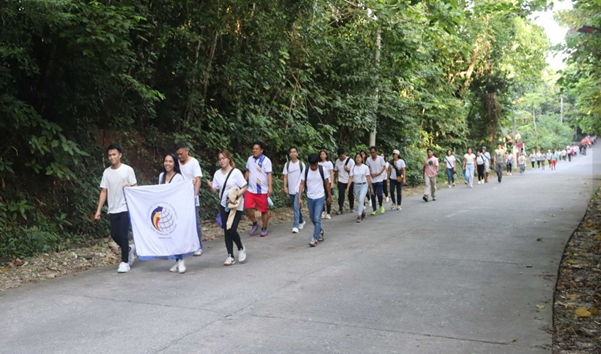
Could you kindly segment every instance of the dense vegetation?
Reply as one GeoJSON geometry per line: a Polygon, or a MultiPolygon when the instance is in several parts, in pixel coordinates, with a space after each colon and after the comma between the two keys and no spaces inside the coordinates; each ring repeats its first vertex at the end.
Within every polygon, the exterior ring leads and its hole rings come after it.
{"type": "MultiPolygon", "coordinates": [[[[0,258],[53,250],[80,238],[105,236],[106,224],[90,222],[98,197],[98,183],[106,161],[103,147],[118,141],[125,147],[125,161],[135,168],[141,183],[155,183],[163,152],[171,150],[176,141],[190,141],[205,170],[211,171],[217,150],[228,147],[242,166],[254,140],[263,140],[267,146],[266,152],[280,169],[289,146],[296,145],[303,156],[321,146],[333,152],[340,145],[353,152],[367,147],[373,137],[383,152],[400,149],[409,166],[408,183],[420,183],[419,166],[425,148],[462,150],[468,145],[492,144],[504,139],[511,124],[525,100],[539,106],[557,101],[553,80],[544,80],[545,58],[550,45],[542,29],[528,19],[532,12],[547,7],[545,0],[370,0],[359,2],[344,0],[219,0],[215,1],[167,0],[8,0],[0,2],[0,131],[0,258]]],[[[598,69],[591,60],[568,73],[575,90],[584,85],[578,80],[599,80],[598,69]],[[586,77],[584,69],[597,73],[595,78],[586,77]]],[[[579,113],[596,106],[589,96],[574,93],[579,113]]],[[[205,215],[213,215],[215,197],[201,190],[205,215]]],[[[573,125],[592,131],[584,116],[573,117],[573,125]]],[[[517,118],[519,128],[527,138],[528,119],[517,118]]],[[[548,114],[549,132],[557,121],[548,114]]],[[[276,197],[278,204],[288,198],[276,197]]]]}

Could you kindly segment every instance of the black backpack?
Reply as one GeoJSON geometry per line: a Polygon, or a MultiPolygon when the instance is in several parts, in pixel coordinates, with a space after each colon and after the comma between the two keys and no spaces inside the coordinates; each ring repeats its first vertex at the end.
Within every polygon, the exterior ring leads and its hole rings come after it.
{"type": "MultiPolygon", "coordinates": [[[[320,164],[318,167],[323,183],[324,191],[324,192],[327,196],[327,191],[326,186],[325,177],[324,173],[323,168],[320,164]]],[[[308,194],[308,185],[307,183],[308,173],[310,169],[311,168],[306,168],[305,171],[305,190],[308,194]]]]}
{"type": "MultiPolygon", "coordinates": [[[[302,167],[304,167],[304,163],[301,161],[299,161],[300,165],[300,172],[302,173],[304,168],[302,167]]],[[[286,171],[289,172],[289,166],[291,161],[289,160],[286,164],[286,171]]]]}

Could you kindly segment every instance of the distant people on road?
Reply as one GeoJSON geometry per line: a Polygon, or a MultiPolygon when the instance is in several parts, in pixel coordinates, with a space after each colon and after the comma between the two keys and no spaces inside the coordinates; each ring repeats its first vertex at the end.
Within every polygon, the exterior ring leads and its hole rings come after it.
{"type": "MultiPolygon", "coordinates": [[[[334,167],[332,163],[329,159],[329,155],[325,149],[321,149],[319,153],[320,160],[319,165],[323,167],[324,173],[330,176],[328,180],[329,184],[328,186],[332,195],[333,195],[334,177],[333,179],[334,173],[334,167]]],[[[321,215],[323,219],[331,219],[331,207],[332,201],[327,202],[321,215]]]]}
{"type": "Polygon", "coordinates": [[[447,174],[448,180],[448,187],[451,188],[456,185],[455,184],[455,180],[454,175],[456,172],[456,159],[451,149],[448,149],[444,160],[445,162],[445,169],[447,174]]]}
{"type": "Polygon", "coordinates": [[[537,168],[540,169],[541,167],[541,162],[543,158],[542,152],[540,150],[535,153],[537,165],[537,168]]]}
{"type": "Polygon", "coordinates": [[[520,168],[520,174],[522,174],[523,175],[525,171],[527,159],[525,155],[523,153],[519,156],[518,160],[520,168]]]}
{"type": "Polygon", "coordinates": [[[198,232],[200,248],[194,253],[194,256],[201,256],[203,251],[202,238],[202,230],[199,213],[200,211],[199,194],[201,186],[202,170],[200,164],[197,159],[189,155],[190,148],[186,142],[180,142],[176,144],[176,153],[180,170],[182,175],[186,181],[192,181],[195,187],[197,222],[197,232],[198,232]]]}
{"type": "Polygon", "coordinates": [[[267,229],[269,217],[268,210],[268,199],[272,194],[272,163],[270,159],[263,154],[264,150],[264,146],[263,142],[258,141],[253,144],[252,152],[254,154],[248,158],[246,165],[245,179],[247,180],[248,186],[244,201],[244,207],[248,216],[252,223],[251,229],[249,233],[251,236],[256,234],[258,230],[258,223],[255,214],[255,207],[261,214],[262,223],[260,236],[265,237],[269,234],[267,229]]]}
{"type": "MultiPolygon", "coordinates": [[[[476,159],[476,155],[473,154],[473,149],[469,146],[467,152],[464,156],[463,163],[463,170],[465,171],[467,183],[468,188],[473,188],[473,184],[474,174],[476,159]]],[[[484,159],[482,153],[479,155],[484,159]]]]}
{"type": "Polygon", "coordinates": [[[388,173],[390,182],[390,191],[392,202],[391,210],[402,210],[401,206],[402,200],[402,188],[406,181],[405,174],[406,176],[406,165],[404,160],[400,158],[400,150],[393,150],[393,158],[389,164],[389,169],[388,173]],[[396,195],[394,194],[396,189],[396,195]]]}
{"type": "Polygon", "coordinates": [[[506,159],[506,155],[502,145],[503,144],[499,143],[496,150],[495,149],[494,162],[496,171],[498,179],[498,183],[501,183],[502,181],[503,172],[504,168],[504,163],[506,159]]]}
{"type": "Polygon", "coordinates": [[[551,155],[550,162],[551,160],[551,170],[555,170],[556,169],[556,165],[558,157],[557,149],[555,149],[551,155]]]}
{"type": "Polygon", "coordinates": [[[95,220],[100,220],[102,208],[107,200],[108,202],[108,213],[110,221],[110,230],[111,236],[114,241],[121,249],[121,262],[118,267],[117,273],[127,273],[134,261],[134,245],[129,246],[129,238],[130,222],[128,209],[124,195],[123,188],[136,186],[137,182],[134,170],[128,165],[121,163],[122,153],[122,149],[120,145],[112,144],[106,150],[111,166],[104,170],[100,184],[101,189],[97,209],[95,215],[95,220]]]}
{"type": "Polygon", "coordinates": [[[349,180],[350,172],[356,164],[352,157],[347,156],[343,148],[338,148],[338,158],[335,163],[334,172],[334,180],[336,181],[338,190],[338,203],[339,209],[336,215],[342,215],[344,212],[345,195],[348,195],[349,206],[351,214],[355,212],[354,207],[354,187],[351,182],[349,187],[349,180]]]}
{"type": "Polygon", "coordinates": [[[545,170],[546,159],[546,155],[544,151],[544,150],[541,149],[540,151],[541,157],[541,162],[542,170],[545,170]]]}
{"type": "MultiPolygon", "coordinates": [[[[367,166],[368,156],[368,154],[363,150],[361,150],[360,153],[361,154],[363,163],[367,166]]],[[[371,192],[366,199],[366,205],[372,206],[371,197],[371,192]]],[[[369,169],[369,166],[368,167],[369,169]]]]}
{"type": "Polygon", "coordinates": [[[535,150],[532,150],[531,155],[530,153],[529,157],[531,164],[532,169],[534,169],[537,159],[535,150]]]}
{"type": "MultiPolygon", "coordinates": [[[[428,195],[430,194],[433,201],[436,201],[436,179],[438,174],[439,164],[438,159],[433,155],[433,151],[430,147],[427,150],[427,156],[424,160],[423,165],[423,176],[425,183],[424,193],[423,200],[428,203],[428,195]]],[[[472,173],[473,176],[473,170],[472,173]]]]}
{"type": "Polygon", "coordinates": [[[476,160],[476,164],[478,179],[478,184],[484,184],[484,178],[485,162],[481,152],[479,150],[477,153],[476,160]]]}
{"type": "Polygon", "coordinates": [[[507,175],[511,176],[512,174],[513,161],[514,157],[513,153],[508,152],[506,156],[506,169],[507,175]]]}
{"type": "Polygon", "coordinates": [[[491,156],[489,152],[487,152],[487,150],[486,146],[483,146],[482,149],[482,155],[485,161],[485,183],[488,183],[489,174],[490,172],[491,156]]]}
{"type": "MultiPolygon", "coordinates": [[[[305,189],[307,193],[307,204],[309,211],[310,218],[314,226],[314,230],[313,235],[309,243],[311,247],[317,246],[318,242],[324,241],[324,231],[321,224],[321,215],[325,203],[332,203],[331,191],[329,178],[330,176],[319,163],[320,159],[319,154],[310,154],[308,157],[309,166],[301,176],[300,195],[305,189]]],[[[298,198],[299,207],[302,206],[302,198],[298,198]]]]}
{"type": "Polygon", "coordinates": [[[383,194],[385,202],[387,203],[390,201],[389,194],[388,190],[389,190],[388,186],[388,182],[390,173],[390,166],[388,161],[386,161],[386,157],[384,153],[380,153],[382,154],[380,156],[384,159],[385,163],[385,168],[383,184],[383,194]]]}
{"type": "Polygon", "coordinates": [[[365,199],[369,189],[373,195],[374,191],[374,188],[371,181],[371,173],[369,167],[363,163],[363,158],[361,154],[357,154],[355,158],[356,164],[351,170],[349,174],[349,182],[347,186],[347,194],[353,192],[349,189],[353,186],[358,199],[357,219],[357,223],[360,223],[365,217],[365,199]]]}
{"type": "Polygon", "coordinates": [[[227,150],[223,150],[218,153],[218,159],[221,169],[215,172],[212,181],[207,180],[207,183],[212,193],[219,193],[219,198],[220,202],[219,209],[220,217],[223,229],[227,255],[224,265],[229,266],[236,263],[236,259],[234,255],[233,246],[235,242],[238,252],[238,261],[241,263],[246,260],[246,250],[242,243],[238,230],[239,223],[243,214],[244,206],[244,195],[247,190],[247,182],[242,173],[239,169],[235,168],[235,163],[231,157],[231,153],[227,150]]]}
{"type": "Polygon", "coordinates": [[[304,163],[298,159],[298,149],[292,146],[289,150],[289,154],[290,160],[285,164],[283,172],[284,188],[285,193],[289,195],[292,205],[293,205],[294,215],[292,233],[297,233],[304,228],[305,223],[306,223],[303,217],[302,212],[299,206],[298,199],[302,197],[299,193],[299,191],[301,180],[301,175],[304,171],[306,167],[304,163]]]}
{"type": "Polygon", "coordinates": [[[377,205],[379,205],[381,214],[386,213],[383,204],[383,184],[386,177],[386,162],[382,157],[378,155],[377,148],[373,145],[370,149],[371,157],[367,158],[366,165],[370,168],[370,172],[372,179],[372,185],[375,190],[373,191],[371,199],[373,211],[371,215],[377,215],[377,205]]]}

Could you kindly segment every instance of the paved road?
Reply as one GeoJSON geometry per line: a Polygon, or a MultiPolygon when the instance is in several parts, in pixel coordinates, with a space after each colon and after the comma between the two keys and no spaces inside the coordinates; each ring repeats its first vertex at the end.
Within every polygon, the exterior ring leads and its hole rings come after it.
{"type": "Polygon", "coordinates": [[[118,275],[112,266],[0,293],[0,353],[437,353],[550,353],[553,287],[564,244],[581,219],[597,178],[601,177],[601,162],[592,163],[592,153],[571,163],[560,163],[557,171],[532,171],[523,176],[505,177],[502,185],[494,182],[468,190],[464,185],[439,191],[439,201],[424,203],[417,197],[405,198],[402,212],[389,211],[358,226],[350,214],[325,222],[326,241],[315,248],[308,248],[309,230],[293,237],[289,225],[274,227],[268,238],[243,237],[249,254],[247,263],[224,268],[225,250],[221,239],[208,243],[209,248],[203,256],[189,261],[186,275],[168,273],[169,261],[136,262],[130,274],[118,275]],[[540,311],[536,304],[547,306],[540,311]]]}

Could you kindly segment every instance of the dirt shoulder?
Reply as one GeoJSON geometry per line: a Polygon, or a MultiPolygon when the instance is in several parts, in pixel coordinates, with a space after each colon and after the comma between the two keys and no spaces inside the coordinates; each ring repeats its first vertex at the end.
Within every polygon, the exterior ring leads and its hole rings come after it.
{"type": "Polygon", "coordinates": [[[601,189],[599,189],[592,198],[584,218],[566,246],[560,268],[554,299],[554,326],[553,353],[562,354],[576,354],[601,353],[601,205],[601,189]]]}

